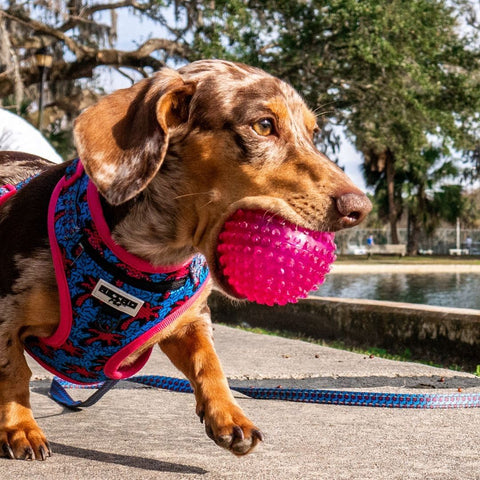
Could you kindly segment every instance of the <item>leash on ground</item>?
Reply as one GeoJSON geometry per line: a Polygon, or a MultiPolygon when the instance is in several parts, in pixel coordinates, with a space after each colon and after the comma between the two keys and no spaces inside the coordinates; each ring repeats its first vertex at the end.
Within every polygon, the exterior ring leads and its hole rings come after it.
{"type": "MultiPolygon", "coordinates": [[[[410,394],[329,390],[281,388],[243,387],[230,386],[231,389],[251,398],[334,405],[395,408],[443,409],[462,408],[480,408],[480,393],[410,394]]],[[[116,380],[111,380],[101,383],[90,385],[76,385],[54,376],[50,389],[49,396],[60,405],[69,409],[75,410],[93,405],[119,382],[116,380]],[[93,388],[97,391],[84,401],[76,401],[67,393],[66,389],[78,388],[93,388]]],[[[170,377],[151,375],[136,376],[123,380],[143,385],[176,392],[193,393],[193,389],[187,380],[170,377]]]]}

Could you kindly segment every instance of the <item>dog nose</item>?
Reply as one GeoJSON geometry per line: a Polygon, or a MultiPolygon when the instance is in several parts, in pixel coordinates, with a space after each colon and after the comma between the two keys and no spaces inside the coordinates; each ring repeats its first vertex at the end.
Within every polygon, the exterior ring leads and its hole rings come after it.
{"type": "Polygon", "coordinates": [[[367,196],[362,193],[347,193],[340,196],[336,199],[336,205],[341,217],[340,221],[343,228],[353,227],[361,222],[372,209],[372,205],[367,196]]]}

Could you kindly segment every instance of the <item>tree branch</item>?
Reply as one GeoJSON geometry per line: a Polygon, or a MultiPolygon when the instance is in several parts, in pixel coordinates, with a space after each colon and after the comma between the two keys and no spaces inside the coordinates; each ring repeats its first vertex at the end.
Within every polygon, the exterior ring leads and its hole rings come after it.
{"type": "MultiPolygon", "coordinates": [[[[143,69],[147,67],[157,70],[165,66],[164,62],[153,57],[151,53],[159,50],[163,50],[181,59],[187,59],[191,53],[187,47],[168,40],[160,39],[150,39],[134,51],[124,51],[112,49],[106,49],[94,52],[90,55],[86,54],[81,59],[74,62],[55,62],[50,70],[49,79],[55,81],[72,80],[82,78],[92,78],[95,67],[102,66],[123,67],[137,69],[143,69]]],[[[0,98],[13,93],[14,85],[14,80],[9,71],[0,74],[0,98]]],[[[26,87],[39,82],[37,69],[31,66],[23,68],[20,73],[26,87]]]]}
{"type": "Polygon", "coordinates": [[[88,7],[82,8],[78,14],[69,16],[67,21],[57,29],[63,32],[69,31],[80,23],[89,23],[88,17],[100,11],[113,10],[120,8],[130,7],[143,13],[148,10],[148,5],[144,5],[134,0],[124,0],[116,3],[109,3],[99,4],[88,7]]]}
{"type": "Polygon", "coordinates": [[[144,12],[148,10],[148,5],[145,5],[134,0],[125,0],[115,3],[107,3],[94,5],[86,8],[82,10],[82,13],[85,13],[86,15],[90,15],[99,11],[116,9],[121,8],[127,7],[131,7],[137,10],[144,12]]]}
{"type": "Polygon", "coordinates": [[[17,22],[34,31],[57,39],[65,43],[65,44],[79,59],[88,54],[93,52],[93,49],[79,44],[66,35],[62,31],[50,27],[43,23],[18,14],[18,12],[13,13],[9,11],[3,11],[3,15],[13,21],[17,22]]]}

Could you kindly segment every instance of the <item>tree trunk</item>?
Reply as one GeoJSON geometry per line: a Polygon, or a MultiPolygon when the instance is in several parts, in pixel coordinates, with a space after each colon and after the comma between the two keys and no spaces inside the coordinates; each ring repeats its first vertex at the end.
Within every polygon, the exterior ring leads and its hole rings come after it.
{"type": "Polygon", "coordinates": [[[388,150],[381,155],[384,155],[388,201],[388,216],[391,234],[391,244],[400,244],[397,228],[398,214],[395,199],[395,171],[394,158],[391,152],[388,150]]]}
{"type": "Polygon", "coordinates": [[[414,256],[418,254],[419,246],[419,238],[421,230],[420,223],[417,215],[413,214],[409,210],[408,217],[408,230],[407,251],[407,255],[414,256]]]}

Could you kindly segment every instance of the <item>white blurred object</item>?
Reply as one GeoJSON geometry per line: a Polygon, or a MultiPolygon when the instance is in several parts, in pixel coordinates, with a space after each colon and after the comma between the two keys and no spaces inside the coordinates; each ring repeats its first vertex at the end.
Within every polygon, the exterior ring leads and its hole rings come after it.
{"type": "Polygon", "coordinates": [[[367,247],[363,246],[355,245],[347,245],[347,247],[346,254],[351,255],[365,255],[369,252],[368,251],[367,247]]]}
{"type": "Polygon", "coordinates": [[[4,109],[0,109],[0,150],[9,151],[20,151],[36,155],[56,163],[60,163],[64,160],[60,156],[38,130],[29,123],[20,117],[4,109]]]}

